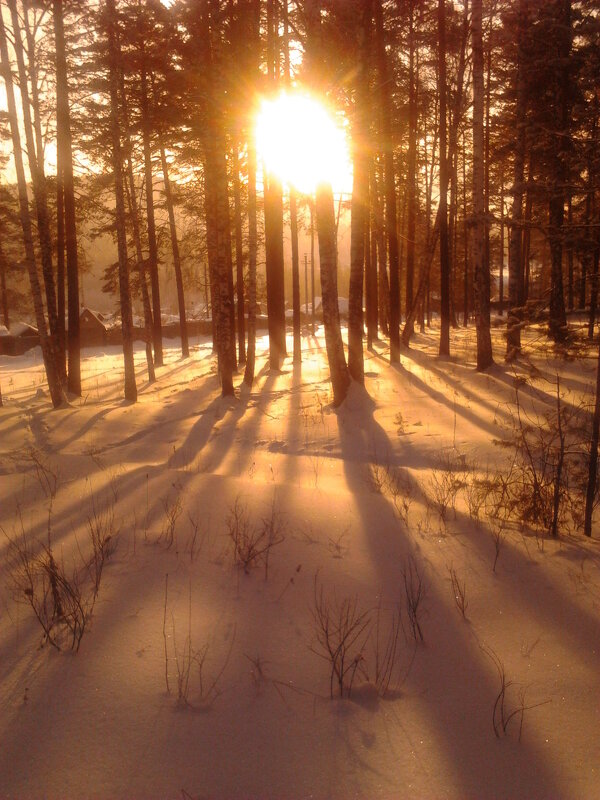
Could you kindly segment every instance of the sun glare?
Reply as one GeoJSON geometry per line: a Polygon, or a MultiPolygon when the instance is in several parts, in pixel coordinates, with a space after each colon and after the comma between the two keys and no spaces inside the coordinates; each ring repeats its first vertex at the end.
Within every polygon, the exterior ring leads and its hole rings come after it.
{"type": "Polygon", "coordinates": [[[313,194],[318,183],[323,181],[331,183],[334,193],[351,193],[352,173],[346,131],[322,104],[309,96],[283,93],[273,100],[263,100],[257,117],[256,128],[256,139],[259,162],[264,162],[268,171],[276,175],[284,182],[295,187],[300,193],[313,194]]]}

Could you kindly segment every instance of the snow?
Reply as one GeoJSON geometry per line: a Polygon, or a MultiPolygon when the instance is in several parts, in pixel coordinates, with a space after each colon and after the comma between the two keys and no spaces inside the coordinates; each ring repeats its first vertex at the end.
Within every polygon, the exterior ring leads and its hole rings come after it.
{"type": "MultiPolygon", "coordinates": [[[[475,373],[473,332],[453,331],[453,358],[436,358],[437,333],[415,335],[415,346],[392,368],[383,342],[365,356],[366,389],[354,385],[341,409],[333,410],[322,328],[304,341],[301,368],[287,359],[280,373],[267,370],[266,337],[258,338],[256,385],[233,399],[221,399],[209,339],[193,337],[191,358],[181,361],[176,339],[165,341],[165,362],[154,385],[147,385],[143,343],[135,343],[139,403],[122,402],[122,356],[117,345],[83,351],[83,396],[55,411],[50,408],[39,347],[18,358],[0,356],[0,379],[4,402],[0,417],[0,793],[2,798],[551,798],[597,798],[600,757],[600,556],[597,531],[590,542],[577,535],[539,542],[525,530],[507,530],[495,572],[493,539],[485,522],[470,519],[463,499],[443,524],[431,503],[431,478],[442,456],[450,454],[468,464],[499,465],[506,453],[493,442],[507,433],[515,377],[527,377],[532,400],[540,410],[553,407],[552,382],[558,369],[569,400],[592,396],[595,359],[562,360],[529,337],[527,356],[512,369],[499,364],[485,374],[475,373]],[[78,560],[94,510],[113,508],[119,544],[104,573],[92,621],[77,654],[42,645],[41,629],[12,582],[10,544],[23,528],[31,541],[46,542],[49,518],[54,549],[66,565],[78,560]],[[366,646],[350,697],[330,699],[330,668],[319,652],[313,609],[319,586],[333,608],[347,598],[374,618],[379,607],[383,628],[401,606],[406,636],[399,634],[396,671],[384,698],[375,686],[373,639],[366,646]],[[267,579],[263,564],[246,572],[234,565],[227,523],[237,501],[255,526],[276,516],[284,540],[271,549],[267,579]],[[526,688],[526,710],[520,741],[518,718],[509,724],[506,737],[496,738],[491,721],[500,681],[489,652],[497,654],[510,681],[506,706],[513,709],[520,687],[526,688]],[[404,607],[404,569],[416,563],[427,584],[421,620],[425,642],[412,640],[404,607]],[[403,519],[387,490],[378,490],[371,468],[398,470],[413,484],[412,504],[403,519]],[[182,665],[189,631],[196,652],[207,646],[201,693],[196,660],[190,673],[187,704],[177,702],[177,656],[182,665]],[[449,566],[465,582],[468,607],[463,620],[453,600],[449,566]],[[168,514],[182,501],[171,548],[167,546],[168,514]],[[207,686],[220,674],[215,693],[206,698],[207,686]],[[165,640],[168,654],[169,695],[165,683],[165,640]],[[54,499],[44,481],[57,484],[54,499]]],[[[499,330],[494,330],[498,354],[503,346],[499,330]]]]}

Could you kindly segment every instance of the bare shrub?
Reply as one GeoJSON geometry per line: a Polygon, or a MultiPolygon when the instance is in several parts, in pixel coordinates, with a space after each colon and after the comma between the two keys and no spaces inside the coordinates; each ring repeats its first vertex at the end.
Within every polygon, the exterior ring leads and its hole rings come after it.
{"type": "Polygon", "coordinates": [[[385,697],[391,686],[396,686],[401,682],[402,652],[399,645],[402,626],[402,617],[400,609],[385,609],[380,598],[374,609],[360,611],[357,597],[345,597],[339,600],[335,591],[327,595],[315,575],[314,590],[314,601],[312,611],[316,643],[310,647],[313,652],[328,663],[330,672],[330,696],[350,697],[356,679],[361,678],[374,687],[378,697],[385,697]]]}
{"type": "Polygon", "coordinates": [[[50,506],[46,542],[33,544],[26,536],[22,520],[20,535],[8,539],[11,558],[10,572],[17,599],[28,603],[43,631],[44,639],[58,650],[67,649],[78,651],[83,636],[89,624],[98,594],[105,563],[113,553],[116,545],[116,534],[114,528],[100,523],[97,518],[89,524],[91,555],[88,559],[79,550],[79,562],[68,568],[62,559],[56,558],[52,542],[51,516],[52,510],[50,506]]]}
{"type": "Polygon", "coordinates": [[[315,576],[314,593],[314,604],[312,610],[317,645],[311,648],[315,654],[327,661],[330,669],[330,696],[333,697],[336,685],[339,697],[350,696],[354,680],[357,674],[366,677],[364,650],[369,636],[370,616],[369,612],[361,612],[358,608],[358,599],[345,597],[340,602],[335,595],[329,598],[315,576]]]}
{"type": "Polygon", "coordinates": [[[514,719],[518,724],[518,741],[521,741],[525,712],[533,708],[543,705],[549,701],[544,701],[536,704],[526,705],[526,687],[515,683],[507,678],[503,662],[494,650],[487,646],[482,646],[483,652],[490,658],[497,672],[499,685],[492,711],[492,724],[495,736],[501,738],[508,735],[508,727],[514,719]]]}
{"type": "Polygon", "coordinates": [[[456,499],[459,492],[466,484],[466,475],[464,457],[454,453],[445,453],[438,458],[438,465],[432,470],[430,483],[433,502],[435,508],[442,521],[446,522],[448,510],[452,509],[456,517],[456,499]]]}
{"type": "Polygon", "coordinates": [[[494,543],[494,557],[492,569],[495,574],[497,564],[504,541],[505,533],[504,528],[501,522],[499,522],[491,526],[493,545],[494,543]]]}
{"type": "Polygon", "coordinates": [[[402,628],[402,621],[400,608],[385,615],[382,609],[381,599],[375,610],[375,617],[371,627],[372,657],[374,666],[373,673],[373,680],[379,696],[383,698],[387,694],[399,660],[399,635],[402,628]]]}
{"type": "Polygon", "coordinates": [[[269,515],[258,525],[251,520],[247,505],[238,496],[229,510],[226,520],[226,527],[233,546],[233,560],[235,565],[242,567],[245,573],[249,574],[252,567],[262,563],[265,570],[265,579],[268,578],[269,563],[271,548],[285,541],[282,532],[282,520],[274,498],[269,515]]]}
{"type": "Polygon", "coordinates": [[[182,646],[178,645],[175,615],[171,614],[172,631],[171,640],[171,659],[169,652],[168,641],[166,633],[166,622],[168,599],[168,575],[165,575],[165,592],[163,622],[163,631],[165,662],[165,678],[167,693],[171,693],[169,677],[169,664],[174,663],[178,705],[200,708],[209,708],[221,693],[220,685],[224,673],[228,665],[235,640],[235,629],[232,636],[229,649],[221,665],[215,675],[207,676],[207,662],[209,651],[208,642],[198,649],[194,646],[192,634],[192,592],[190,579],[186,638],[182,646]]]}
{"type": "Polygon", "coordinates": [[[173,497],[167,496],[162,500],[164,512],[164,520],[162,530],[160,535],[158,541],[165,544],[168,550],[172,547],[176,539],[177,525],[180,517],[183,511],[183,506],[180,494],[178,493],[173,497]]]}
{"type": "Polygon", "coordinates": [[[26,457],[34,471],[38,482],[45,496],[51,499],[55,499],[60,483],[60,468],[51,460],[49,456],[42,451],[34,447],[30,447],[27,451],[26,457]]]}
{"type": "Polygon", "coordinates": [[[191,532],[190,534],[189,545],[190,560],[193,564],[198,554],[203,548],[210,530],[210,516],[201,523],[198,517],[198,511],[193,516],[188,513],[188,517],[190,524],[191,532]]]}
{"type": "Polygon", "coordinates": [[[466,620],[466,611],[468,606],[468,602],[466,598],[466,581],[460,581],[456,571],[452,565],[447,566],[447,567],[450,578],[453,598],[456,606],[462,617],[466,620]]]}
{"type": "Polygon", "coordinates": [[[402,572],[404,588],[405,605],[412,635],[415,641],[424,641],[424,638],[420,622],[420,617],[423,611],[422,604],[426,593],[426,589],[423,576],[418,565],[411,555],[405,562],[402,568],[402,572]]]}
{"type": "Polygon", "coordinates": [[[370,462],[367,481],[370,488],[374,493],[391,496],[397,515],[404,523],[408,523],[408,516],[414,497],[414,488],[413,483],[407,471],[393,466],[388,459],[384,464],[370,462]]]}
{"type": "Polygon", "coordinates": [[[587,440],[587,430],[580,420],[588,418],[581,408],[565,404],[561,398],[560,379],[556,377],[555,408],[542,414],[526,410],[521,402],[519,381],[515,390],[515,413],[513,417],[513,439],[508,443],[513,449],[512,465],[502,487],[502,494],[496,491],[495,508],[506,519],[515,519],[553,537],[557,537],[561,529],[577,529],[584,488],[584,477],[585,444],[587,440]]]}

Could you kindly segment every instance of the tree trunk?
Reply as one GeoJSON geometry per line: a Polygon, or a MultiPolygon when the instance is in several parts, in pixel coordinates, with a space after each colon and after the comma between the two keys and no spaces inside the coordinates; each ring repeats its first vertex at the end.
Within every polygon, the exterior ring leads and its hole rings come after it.
{"type": "Polygon", "coordinates": [[[122,168],[121,135],[119,117],[119,92],[120,48],[118,40],[117,18],[114,0],[106,0],[110,96],[110,121],[113,169],[115,186],[116,224],[119,266],[119,289],[124,362],[124,392],[126,400],[134,403],[137,399],[137,391],[133,352],[133,325],[128,265],[122,168]]]}
{"type": "MultiPolygon", "coordinates": [[[[248,136],[248,244],[249,250],[248,261],[248,340],[244,383],[251,388],[254,379],[255,365],[256,331],[256,277],[257,255],[257,220],[256,197],[256,152],[253,137],[248,136]]],[[[260,48],[260,0],[249,0],[248,14],[246,18],[249,26],[250,56],[251,63],[249,70],[253,81],[257,79],[259,72],[258,55],[260,48]]]]}
{"type": "Polygon", "coordinates": [[[482,0],[472,0],[472,44],[473,66],[473,205],[474,223],[473,246],[475,290],[476,306],[477,357],[477,369],[481,371],[487,369],[493,362],[490,326],[490,278],[489,265],[485,256],[486,230],[485,210],[484,171],[484,72],[482,29],[482,0]]]}
{"type": "Polygon", "coordinates": [[[567,332],[567,323],[564,298],[562,260],[563,247],[565,186],[568,179],[568,167],[565,154],[568,148],[570,107],[569,76],[569,67],[572,31],[571,24],[571,0],[561,0],[557,47],[561,73],[559,89],[557,93],[556,102],[558,118],[556,135],[552,144],[554,165],[552,182],[550,188],[549,213],[549,229],[548,233],[551,255],[551,280],[549,322],[549,335],[557,343],[565,340],[567,332]]]}
{"type": "Polygon", "coordinates": [[[7,39],[2,14],[0,14],[0,54],[6,91],[6,99],[17,181],[19,200],[20,219],[23,232],[25,256],[36,320],[51,400],[55,408],[62,404],[64,396],[57,364],[57,355],[54,342],[48,335],[34,249],[32,224],[30,216],[26,182],[22,154],[17,111],[14,93],[14,88],[8,53],[7,39]]]}
{"type": "Polygon", "coordinates": [[[319,249],[323,315],[326,345],[333,391],[333,406],[338,407],[345,399],[350,383],[350,377],[346,363],[341,332],[338,300],[334,205],[331,186],[327,184],[320,184],[317,189],[316,198],[316,213],[319,249]]]}
{"type": "Polygon", "coordinates": [[[7,330],[10,328],[9,310],[6,280],[6,272],[7,264],[5,255],[2,246],[2,242],[0,239],[0,307],[1,307],[3,323],[7,330]]]}
{"type": "Polygon", "coordinates": [[[314,200],[311,196],[310,203],[310,237],[311,259],[311,306],[312,334],[314,335],[316,331],[316,320],[315,297],[315,237],[314,214],[314,200]]]}
{"type": "Polygon", "coordinates": [[[56,354],[57,321],[56,295],[52,259],[52,243],[48,210],[46,181],[43,164],[43,152],[36,153],[27,75],[20,27],[15,0],[7,0],[10,11],[14,36],[13,44],[17,61],[22,108],[22,125],[25,136],[28,161],[35,201],[43,276],[46,295],[46,303],[50,333],[53,340],[53,348],[56,354]]]}
{"type": "Polygon", "coordinates": [[[57,263],[57,347],[58,367],[63,385],[67,385],[66,338],[65,276],[65,231],[64,208],[63,172],[60,157],[57,153],[57,180],[56,203],[56,241],[57,263]]]}
{"type": "Polygon", "coordinates": [[[372,12],[371,0],[363,0],[357,10],[358,49],[355,82],[355,98],[353,116],[353,187],[351,203],[351,230],[348,341],[348,366],[351,377],[360,384],[364,384],[363,329],[363,298],[365,247],[365,233],[367,228],[369,187],[368,124],[367,120],[368,104],[368,43],[372,12]]]}
{"type": "Polygon", "coordinates": [[[445,0],[438,0],[438,83],[439,105],[439,127],[440,167],[439,171],[440,197],[439,207],[440,221],[440,310],[441,321],[439,352],[440,356],[448,356],[450,352],[450,338],[449,334],[450,326],[450,269],[448,245],[448,227],[447,204],[448,177],[447,146],[446,99],[446,59],[445,0]]]}
{"type": "Polygon", "coordinates": [[[299,246],[298,237],[297,202],[296,190],[291,186],[289,192],[291,235],[292,260],[293,326],[293,363],[298,364],[301,362],[301,325],[300,300],[299,246]]]}
{"type": "Polygon", "coordinates": [[[265,181],[264,198],[266,275],[267,285],[267,302],[269,345],[269,363],[271,369],[279,370],[285,354],[285,305],[284,282],[283,219],[282,185],[274,175],[269,175],[265,181]]]}
{"type": "Polygon", "coordinates": [[[389,325],[390,347],[390,363],[400,363],[400,335],[399,331],[400,317],[399,268],[395,177],[392,134],[392,101],[388,76],[388,62],[383,33],[383,15],[382,0],[375,0],[375,29],[380,91],[382,146],[384,158],[385,194],[385,229],[387,236],[389,267],[389,325]]]}
{"type": "Polygon", "coordinates": [[[505,244],[504,204],[505,195],[504,174],[502,170],[501,175],[500,208],[500,252],[499,275],[499,313],[501,317],[504,311],[504,266],[505,244]]]}
{"type": "Polygon", "coordinates": [[[148,289],[146,271],[142,247],[140,226],[133,169],[132,148],[128,106],[125,88],[123,71],[120,70],[119,77],[127,163],[126,167],[127,179],[125,190],[128,202],[133,232],[134,244],[136,251],[136,265],[142,298],[144,318],[144,334],[146,359],[149,383],[154,383],[156,379],[152,349],[153,325],[150,298],[148,289]]]}
{"type": "Polygon", "coordinates": [[[182,352],[182,357],[185,358],[189,357],[189,344],[186,315],[183,280],[180,255],[175,220],[174,207],[165,149],[161,141],[160,146],[160,153],[165,195],[168,213],[170,234],[177,292],[181,340],[182,352]]]}
{"type": "Polygon", "coordinates": [[[523,270],[521,261],[522,255],[522,209],[526,136],[526,119],[524,61],[524,41],[527,23],[527,0],[519,0],[518,15],[518,40],[516,76],[515,125],[514,154],[511,219],[509,240],[508,287],[507,331],[506,360],[512,360],[521,352],[521,328],[523,312],[523,270]]]}
{"type": "Polygon", "coordinates": [[[592,425],[592,432],[590,446],[590,453],[584,517],[584,535],[590,537],[592,530],[592,519],[596,494],[597,471],[598,459],[598,451],[600,424],[600,342],[599,344],[596,381],[595,404],[592,425]]]}
{"type": "Polygon", "coordinates": [[[69,102],[69,92],[64,31],[63,8],[62,0],[54,0],[53,5],[54,26],[56,47],[57,113],[57,147],[61,166],[64,201],[64,214],[67,278],[68,332],[68,390],[77,396],[81,396],[80,335],[79,278],[78,262],[76,216],[74,183],[71,126],[69,102]]]}
{"type": "Polygon", "coordinates": [[[407,172],[407,248],[406,271],[406,290],[405,307],[407,316],[412,308],[414,289],[415,244],[416,226],[416,194],[417,134],[418,114],[416,84],[419,78],[415,74],[414,62],[415,58],[414,2],[414,0],[410,0],[409,7],[409,102],[407,172]]]}
{"type": "Polygon", "coordinates": [[[143,63],[141,74],[141,92],[142,134],[144,158],[144,172],[149,258],[148,263],[152,293],[153,329],[154,358],[155,366],[163,366],[164,361],[163,352],[160,291],[158,269],[158,251],[157,247],[153,192],[153,174],[150,136],[151,130],[151,123],[149,111],[148,88],[148,83],[145,63],[143,63]]]}
{"type": "Polygon", "coordinates": [[[239,172],[239,161],[238,152],[239,134],[236,130],[235,142],[233,144],[233,161],[232,165],[233,175],[235,240],[236,270],[237,310],[237,321],[239,364],[244,365],[246,360],[245,343],[245,300],[243,267],[242,234],[241,195],[239,172]]]}

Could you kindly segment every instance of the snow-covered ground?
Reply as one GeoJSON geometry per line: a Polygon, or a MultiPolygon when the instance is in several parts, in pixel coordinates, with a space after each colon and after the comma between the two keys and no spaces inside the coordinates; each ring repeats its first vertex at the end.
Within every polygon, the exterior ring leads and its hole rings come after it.
{"type": "Polygon", "coordinates": [[[600,796],[600,539],[565,534],[555,541],[512,526],[502,531],[497,559],[494,521],[472,519],[463,490],[443,521],[435,502],[435,486],[448,462],[471,469],[499,468],[508,452],[496,443],[509,435],[516,376],[527,379],[522,395],[540,411],[555,409],[555,373],[559,371],[564,402],[591,401],[595,359],[560,360],[530,337],[528,355],[516,367],[494,366],[487,375],[474,372],[473,331],[453,332],[453,359],[436,358],[436,333],[418,335],[399,367],[390,367],[383,343],[366,356],[366,392],[354,386],[340,410],[332,410],[322,332],[304,339],[301,368],[287,360],[280,374],[267,371],[264,338],[258,341],[257,383],[231,400],[221,400],[209,343],[195,340],[188,361],[167,341],[166,362],[153,386],[146,384],[143,348],[135,350],[140,402],[130,406],[122,402],[122,358],[117,347],[83,352],[83,398],[53,412],[45,389],[39,349],[18,358],[0,357],[4,407],[0,411],[0,798],[595,798],[600,796]],[[46,645],[18,577],[15,545],[25,536],[32,550],[50,542],[54,558],[68,573],[88,558],[90,529],[96,523],[118,544],[105,566],[93,616],[76,654],[46,645]],[[330,617],[330,640],[344,613],[370,623],[347,654],[346,679],[354,678],[350,697],[330,699],[330,666],[319,643],[318,608],[330,617]],[[234,563],[231,535],[236,512],[241,533],[273,531],[267,569],[262,556],[246,572],[234,563]],[[406,597],[419,574],[425,590],[416,614],[425,641],[413,638],[406,597]],[[382,665],[398,613],[402,617],[388,688],[382,665]],[[467,593],[466,619],[458,611],[450,570],[467,593]],[[503,731],[499,664],[506,678],[503,731]]]}

